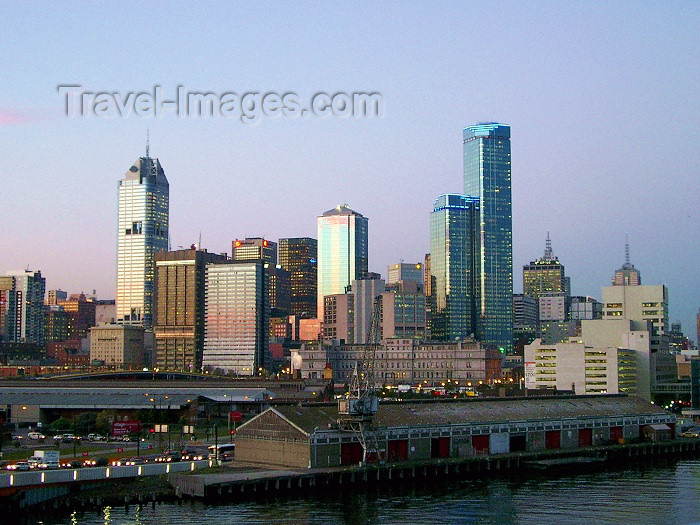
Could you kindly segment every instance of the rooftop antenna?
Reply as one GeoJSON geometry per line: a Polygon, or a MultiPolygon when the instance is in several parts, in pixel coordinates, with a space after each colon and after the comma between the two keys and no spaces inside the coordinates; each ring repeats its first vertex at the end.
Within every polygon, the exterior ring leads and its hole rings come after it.
{"type": "Polygon", "coordinates": [[[146,153],[146,157],[149,158],[150,156],[150,131],[151,130],[147,129],[147,134],[146,153]]]}
{"type": "Polygon", "coordinates": [[[630,264],[629,244],[628,237],[628,233],[626,233],[625,253],[625,262],[626,264],[630,264]]]}
{"type": "Polygon", "coordinates": [[[550,237],[550,232],[548,231],[547,230],[546,245],[544,256],[544,259],[552,259],[553,255],[552,253],[552,249],[550,237]]]}
{"type": "Polygon", "coordinates": [[[198,249],[202,249],[201,239],[202,235],[201,234],[201,229],[199,233],[198,245],[198,249]]]}

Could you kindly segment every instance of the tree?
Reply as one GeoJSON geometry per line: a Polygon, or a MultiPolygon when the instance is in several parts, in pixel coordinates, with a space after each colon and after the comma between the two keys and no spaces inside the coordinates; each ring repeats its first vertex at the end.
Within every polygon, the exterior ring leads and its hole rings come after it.
{"type": "Polygon", "coordinates": [[[50,427],[52,430],[61,431],[67,430],[71,428],[71,422],[67,418],[61,417],[50,424],[50,427]]]}
{"type": "Polygon", "coordinates": [[[116,412],[113,410],[103,410],[97,414],[95,423],[95,427],[96,431],[102,434],[109,435],[111,431],[112,422],[116,419],[116,412]]]}

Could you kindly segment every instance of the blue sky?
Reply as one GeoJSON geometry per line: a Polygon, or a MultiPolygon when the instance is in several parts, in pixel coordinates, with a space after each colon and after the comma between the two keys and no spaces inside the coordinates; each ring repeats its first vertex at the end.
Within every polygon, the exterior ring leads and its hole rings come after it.
{"type": "Polygon", "coordinates": [[[462,191],[461,128],[480,121],[500,121],[512,125],[514,280],[516,292],[522,289],[522,265],[542,255],[547,230],[572,282],[573,294],[598,297],[624,259],[625,233],[629,234],[633,263],[641,270],[643,283],[668,285],[672,320],[682,320],[686,334],[695,339],[695,315],[698,311],[699,150],[697,146],[700,6],[695,2],[571,2],[339,3],[197,3],[195,8],[162,3],[73,4],[5,3],[0,24],[0,172],[4,213],[0,231],[0,269],[41,268],[49,286],[74,292],[96,289],[100,298],[114,297],[115,274],[117,181],[145,148],[146,129],[150,129],[152,155],[159,157],[171,184],[171,236],[173,248],[196,242],[201,230],[203,245],[212,251],[230,251],[230,240],[246,236],[316,236],[316,216],[343,201],[370,218],[370,269],[385,274],[389,262],[422,260],[429,246],[429,215],[433,200],[441,193],[462,191]],[[127,117],[65,117],[57,85],[80,84],[88,91],[133,92],[161,86],[166,94],[183,84],[189,91],[298,93],[303,102],[318,92],[380,92],[384,99],[384,116],[378,119],[330,118],[264,118],[254,127],[229,118],[127,117]]]}

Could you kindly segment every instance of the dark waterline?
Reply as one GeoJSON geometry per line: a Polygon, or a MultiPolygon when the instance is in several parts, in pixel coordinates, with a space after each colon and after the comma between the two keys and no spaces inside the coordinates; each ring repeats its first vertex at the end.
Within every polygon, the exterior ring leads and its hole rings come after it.
{"type": "Polygon", "coordinates": [[[384,490],[367,492],[355,491],[335,491],[328,493],[321,489],[317,495],[302,498],[213,506],[199,503],[165,504],[155,506],[107,508],[99,512],[87,512],[61,518],[36,520],[29,522],[47,525],[165,525],[271,524],[280,525],[302,524],[385,525],[414,524],[536,524],[563,523],[567,525],[585,524],[681,524],[700,523],[700,459],[640,469],[598,473],[566,477],[514,480],[448,481],[407,488],[388,487],[384,490]]]}

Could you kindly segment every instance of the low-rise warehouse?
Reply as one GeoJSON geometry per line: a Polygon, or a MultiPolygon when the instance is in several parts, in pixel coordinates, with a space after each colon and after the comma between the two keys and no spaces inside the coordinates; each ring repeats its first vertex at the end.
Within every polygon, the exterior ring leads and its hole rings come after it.
{"type": "MultiPolygon", "coordinates": [[[[373,421],[382,459],[388,461],[411,461],[435,458],[463,457],[603,445],[641,439],[646,425],[667,425],[672,435],[675,429],[675,416],[654,405],[635,397],[620,395],[506,399],[484,399],[461,401],[382,403],[373,421]]],[[[236,461],[260,465],[300,468],[325,467],[354,464],[362,459],[362,449],[356,434],[338,429],[338,407],[331,405],[297,406],[273,406],[240,427],[236,436],[236,461]]]]}

